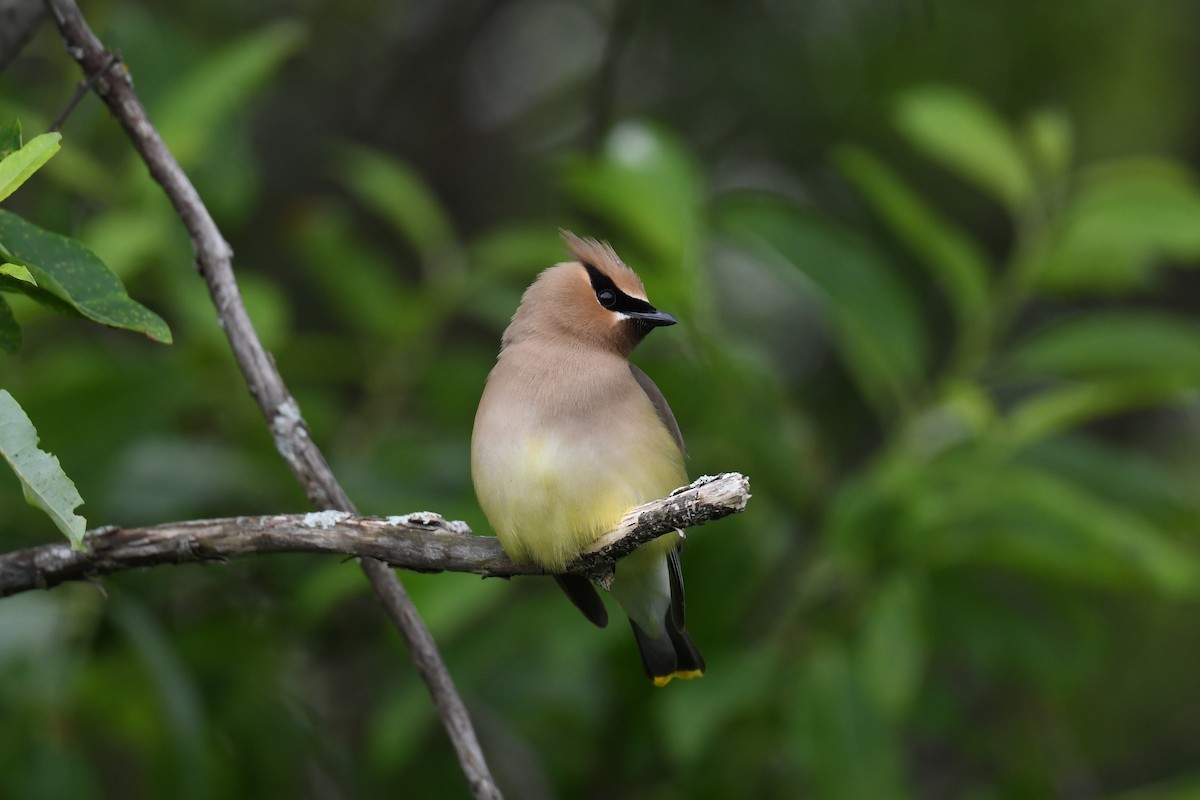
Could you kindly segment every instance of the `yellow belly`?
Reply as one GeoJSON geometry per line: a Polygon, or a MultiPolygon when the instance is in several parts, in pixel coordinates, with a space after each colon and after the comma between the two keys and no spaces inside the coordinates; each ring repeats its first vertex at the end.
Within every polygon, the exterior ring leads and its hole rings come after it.
{"type": "MultiPolygon", "coordinates": [[[[599,537],[613,528],[632,507],[664,495],[687,481],[681,454],[665,428],[651,428],[651,434],[636,442],[610,442],[600,438],[584,442],[550,434],[518,437],[487,454],[473,454],[473,474],[479,502],[508,554],[514,561],[535,563],[549,570],[561,570],[599,537]]],[[[666,536],[654,542],[655,549],[674,547],[676,536],[666,536]]]]}

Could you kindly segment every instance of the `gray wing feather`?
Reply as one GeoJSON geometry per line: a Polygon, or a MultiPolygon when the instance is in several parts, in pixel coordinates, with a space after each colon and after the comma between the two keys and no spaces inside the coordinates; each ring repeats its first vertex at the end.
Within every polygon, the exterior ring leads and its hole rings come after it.
{"type": "Polygon", "coordinates": [[[687,457],[687,452],[680,428],[670,407],[665,397],[648,375],[634,364],[629,363],[632,375],[651,401],[660,419],[671,433],[683,455],[687,457]]]}

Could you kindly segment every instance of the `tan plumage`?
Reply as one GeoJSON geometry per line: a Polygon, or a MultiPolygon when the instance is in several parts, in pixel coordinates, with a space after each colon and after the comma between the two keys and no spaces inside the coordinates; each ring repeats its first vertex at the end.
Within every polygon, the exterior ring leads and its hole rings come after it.
{"type": "MultiPolygon", "coordinates": [[[[575,260],[544,270],[527,290],[502,340],[501,351],[481,399],[472,438],[472,474],[479,501],[510,558],[560,571],[635,505],[663,496],[687,481],[682,438],[666,401],[650,379],[626,360],[634,348],[654,326],[674,324],[675,319],[649,305],[641,282],[608,245],[562,233],[575,260]]],[[[660,686],[674,677],[692,677],[703,672],[703,661],[683,628],[683,592],[677,552],[679,536],[668,534],[619,562],[611,593],[632,620],[646,671],[660,686]]],[[[560,585],[592,621],[603,626],[608,617],[592,586],[582,577],[560,576],[560,585]]]]}

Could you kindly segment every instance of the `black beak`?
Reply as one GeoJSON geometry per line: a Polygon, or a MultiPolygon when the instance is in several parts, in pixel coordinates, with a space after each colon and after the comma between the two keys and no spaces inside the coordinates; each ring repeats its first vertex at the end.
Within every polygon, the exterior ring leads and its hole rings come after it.
{"type": "Polygon", "coordinates": [[[649,310],[639,311],[622,311],[626,316],[648,327],[668,326],[677,324],[677,319],[670,314],[651,307],[649,310]]]}

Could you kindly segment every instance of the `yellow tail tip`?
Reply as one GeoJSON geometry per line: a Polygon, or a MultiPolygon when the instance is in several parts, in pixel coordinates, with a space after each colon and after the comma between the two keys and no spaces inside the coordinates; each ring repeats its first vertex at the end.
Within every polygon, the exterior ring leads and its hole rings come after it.
{"type": "Polygon", "coordinates": [[[676,671],[671,674],[653,677],[653,682],[656,687],[662,687],[667,685],[672,679],[677,678],[685,680],[690,680],[704,676],[704,670],[688,670],[676,671]]]}

